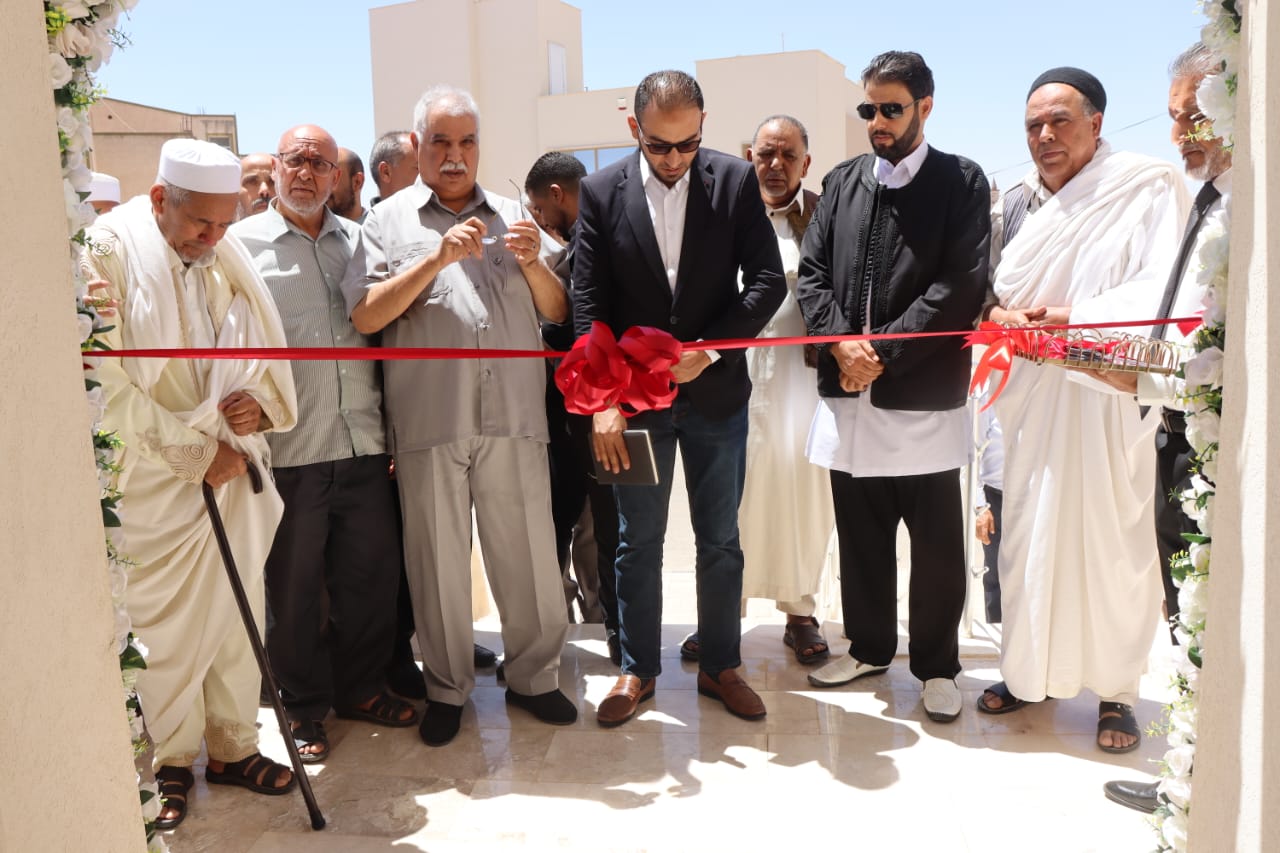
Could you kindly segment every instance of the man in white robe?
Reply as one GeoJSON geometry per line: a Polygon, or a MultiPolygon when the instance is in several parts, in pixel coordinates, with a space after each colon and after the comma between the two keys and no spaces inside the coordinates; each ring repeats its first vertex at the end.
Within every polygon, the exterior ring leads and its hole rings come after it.
{"type": "MultiPolygon", "coordinates": [[[[818,403],[814,370],[806,364],[806,347],[757,347],[745,353],[752,386],[750,401],[745,484],[739,514],[739,528],[744,557],[743,598],[771,598],[787,617],[784,640],[801,664],[817,663],[829,657],[829,649],[819,629],[817,598],[835,522],[827,470],[810,463],[804,456],[812,414],[818,403]]],[[[765,119],[756,131],[750,153],[768,216],[777,236],[789,293],[759,337],[803,337],[807,332],[795,294],[801,240],[820,196],[801,187],[810,162],[807,131],[796,118],[778,114],[765,119]]]]}
{"type": "MultiPolygon", "coordinates": [[[[996,407],[1006,440],[1004,485],[1007,514],[999,558],[1003,618],[1002,681],[979,698],[979,710],[999,714],[1048,697],[1069,698],[1088,688],[1101,698],[1097,743],[1106,752],[1128,752],[1141,740],[1132,709],[1158,620],[1160,587],[1152,520],[1155,417],[1144,418],[1134,398],[1082,373],[1017,361],[996,407]]],[[[1029,91],[1026,113],[1027,144],[1038,169],[1026,182],[1029,216],[1003,249],[993,288],[999,303],[990,316],[997,322],[1063,324],[1101,323],[1154,318],[1186,214],[1188,197],[1181,177],[1170,163],[1114,150],[1100,136],[1106,94],[1097,79],[1079,69],[1059,68],[1040,76],[1029,91]]],[[[1150,329],[1124,329],[1141,335],[1150,329]]]]}
{"type": "MultiPolygon", "coordinates": [[[[154,751],[162,797],[161,828],[172,828],[184,818],[194,763],[204,740],[208,753],[207,780],[273,794],[287,792],[295,784],[290,771],[259,756],[256,723],[260,676],[227,579],[202,496],[202,483],[213,485],[242,580],[260,626],[264,602],[263,567],[283,506],[268,475],[261,494],[254,494],[247,467],[269,474],[265,430],[289,430],[296,422],[296,398],[287,361],[103,358],[93,376],[103,387],[107,402],[103,428],[117,432],[125,447],[120,455],[123,529],[115,544],[135,564],[125,598],[134,629],[151,651],[137,685],[154,751]]],[[[239,241],[223,234],[236,217],[240,169],[234,155],[211,143],[183,139],[164,143],[157,181],[147,196],[139,196],[96,220],[81,262],[90,277],[104,280],[117,307],[114,329],[104,337],[111,348],[283,347],[286,341],[273,301],[239,241]]]]}

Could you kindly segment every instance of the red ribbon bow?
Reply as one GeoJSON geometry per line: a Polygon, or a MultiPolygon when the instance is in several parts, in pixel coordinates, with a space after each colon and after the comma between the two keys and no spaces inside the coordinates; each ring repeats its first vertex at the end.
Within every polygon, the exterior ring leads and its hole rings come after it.
{"type": "Polygon", "coordinates": [[[578,338],[555,372],[555,383],[565,397],[566,411],[587,416],[619,404],[633,413],[648,410],[661,410],[671,406],[677,392],[670,369],[679,361],[682,349],[680,342],[666,332],[652,327],[631,327],[617,341],[606,323],[595,321],[589,333],[578,338]]]}
{"type": "Polygon", "coordinates": [[[982,321],[977,330],[965,336],[964,348],[984,344],[988,348],[975,367],[969,390],[972,395],[987,382],[993,370],[1001,371],[1002,375],[999,383],[979,411],[984,411],[991,406],[1007,384],[1014,357],[1020,346],[1025,351],[1031,348],[1030,336],[1026,333],[1015,329],[1009,329],[996,322],[982,321]]]}

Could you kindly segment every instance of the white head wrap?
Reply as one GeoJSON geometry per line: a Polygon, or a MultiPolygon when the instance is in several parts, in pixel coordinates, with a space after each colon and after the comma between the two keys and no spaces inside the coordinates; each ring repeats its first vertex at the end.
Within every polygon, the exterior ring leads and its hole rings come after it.
{"type": "Polygon", "coordinates": [[[180,138],[166,141],[162,147],[158,173],[161,178],[178,187],[195,192],[210,194],[235,194],[239,192],[241,173],[239,161],[228,149],[213,143],[196,139],[180,138]]]}
{"type": "Polygon", "coordinates": [[[121,199],[121,187],[118,179],[108,174],[93,171],[89,189],[90,194],[86,201],[91,202],[114,202],[119,203],[121,199]]]}

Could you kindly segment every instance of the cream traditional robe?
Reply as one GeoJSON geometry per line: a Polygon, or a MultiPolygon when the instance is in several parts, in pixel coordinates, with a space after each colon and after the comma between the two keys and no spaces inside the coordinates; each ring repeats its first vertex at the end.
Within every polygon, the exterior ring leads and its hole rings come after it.
{"type": "MultiPolygon", "coordinates": [[[[240,574],[261,628],[264,598],[262,571],[283,507],[269,475],[266,441],[261,433],[235,437],[216,406],[236,389],[252,394],[275,430],[287,430],[296,423],[296,399],[287,361],[105,358],[94,373],[107,399],[104,429],[117,431],[125,447],[120,455],[123,534],[116,541],[121,552],[138,565],[130,571],[125,601],[136,632],[151,652],[137,685],[149,731],[156,744],[156,763],[190,766],[206,736],[210,757],[232,762],[255,752],[259,676],[205,509],[201,486],[220,439],[248,456],[264,475],[264,493],[253,495],[248,477],[242,476],[218,488],[216,496],[240,574]]],[[[112,348],[285,346],[283,330],[272,300],[238,241],[228,234],[211,254],[187,267],[164,241],[146,196],[137,198],[98,219],[89,232],[91,247],[81,257],[87,275],[110,282],[110,294],[118,303],[115,329],[104,337],[112,348]]]]}
{"type": "MultiPolygon", "coordinates": [[[[1008,385],[995,405],[1005,436],[1004,527],[999,559],[1003,617],[1002,675],[1013,695],[1033,702],[1047,696],[1072,697],[1085,687],[1104,697],[1130,698],[1144,669],[1158,620],[1161,589],[1153,522],[1155,415],[1142,419],[1136,400],[1077,372],[1016,359],[1008,385]]],[[[1072,324],[1155,318],[1190,202],[1181,176],[1171,163],[1113,150],[1104,141],[1087,165],[1025,222],[1016,237],[1005,246],[993,285],[1003,307],[1070,306],[1072,324]]],[[[1124,329],[1144,335],[1149,329],[1124,329]]]]}
{"type": "MultiPolygon", "coordinates": [[[[746,358],[752,383],[746,456],[746,475],[739,515],[739,528],[744,561],[743,597],[773,599],[788,613],[814,616],[816,596],[822,583],[835,524],[828,472],[805,459],[805,447],[814,410],[818,403],[814,369],[804,366],[802,346],[748,348],[746,358]]],[[[758,337],[804,337],[807,331],[795,296],[799,251],[785,216],[770,216],[776,230],[788,289],[787,297],[758,337]]]]}

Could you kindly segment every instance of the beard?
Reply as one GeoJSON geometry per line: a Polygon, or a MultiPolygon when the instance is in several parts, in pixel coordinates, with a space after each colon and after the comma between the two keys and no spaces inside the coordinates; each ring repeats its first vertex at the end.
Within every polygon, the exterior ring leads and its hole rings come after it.
{"type": "Polygon", "coordinates": [[[336,190],[332,193],[327,201],[328,206],[335,214],[344,215],[352,211],[355,205],[355,196],[349,189],[345,194],[341,194],[336,190]]]}
{"type": "Polygon", "coordinates": [[[1198,166],[1185,168],[1186,175],[1193,180],[1200,181],[1209,181],[1221,174],[1229,167],[1229,155],[1221,146],[1206,150],[1202,149],[1204,156],[1204,161],[1198,166]]]}
{"type": "Polygon", "coordinates": [[[291,211],[301,216],[308,217],[323,209],[329,198],[328,193],[322,196],[317,192],[312,198],[305,200],[293,199],[286,193],[282,193],[277,197],[279,202],[291,211]]]}
{"type": "Polygon", "coordinates": [[[912,118],[904,132],[894,138],[891,143],[877,143],[869,130],[868,135],[873,151],[881,158],[895,165],[909,154],[919,138],[920,123],[918,105],[912,109],[912,118]]]}

